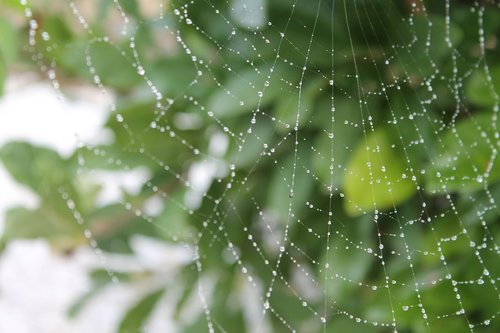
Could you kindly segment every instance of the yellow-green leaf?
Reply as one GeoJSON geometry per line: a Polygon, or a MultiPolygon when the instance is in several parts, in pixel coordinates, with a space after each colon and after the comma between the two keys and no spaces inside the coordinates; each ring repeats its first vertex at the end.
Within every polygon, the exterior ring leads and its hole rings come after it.
{"type": "Polygon", "coordinates": [[[406,166],[404,156],[396,149],[397,145],[392,142],[387,128],[380,128],[366,136],[365,140],[361,141],[348,162],[344,185],[345,198],[344,205],[346,212],[351,215],[358,215],[368,211],[390,209],[407,200],[416,191],[416,183],[412,181],[406,166]]]}

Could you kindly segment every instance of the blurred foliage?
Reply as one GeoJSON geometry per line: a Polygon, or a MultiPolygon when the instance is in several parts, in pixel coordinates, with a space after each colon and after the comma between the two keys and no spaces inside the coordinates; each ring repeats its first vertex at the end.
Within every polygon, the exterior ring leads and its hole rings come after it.
{"type": "MultiPolygon", "coordinates": [[[[249,326],[242,287],[249,275],[266,288],[277,274],[270,302],[274,314],[269,316],[273,332],[289,332],[291,327],[301,332],[392,332],[392,328],[375,326],[369,323],[390,323],[394,314],[399,332],[469,332],[465,316],[458,315],[454,281],[476,281],[459,285],[461,300],[476,333],[500,332],[498,291],[495,285],[500,273],[498,262],[500,184],[498,114],[500,87],[500,9],[495,4],[453,1],[449,9],[451,22],[447,25],[444,1],[425,1],[426,11],[410,6],[411,1],[366,0],[322,2],[317,12],[318,0],[298,1],[291,16],[292,0],[269,0],[256,22],[268,19],[272,24],[250,29],[231,12],[236,1],[194,1],[184,7],[183,0],[168,1],[152,15],[145,14],[144,2],[118,1],[131,22],[124,24],[112,0],[93,1],[84,30],[65,1],[33,1],[31,9],[38,27],[34,46],[28,46],[29,25],[19,1],[5,0],[2,9],[16,19],[0,18],[0,92],[7,72],[39,70],[46,76],[53,65],[64,93],[66,82],[103,85],[115,93],[117,102],[104,126],[113,133],[114,142],[95,147],[83,146],[66,159],[49,149],[15,141],[0,148],[0,160],[15,180],[37,193],[41,200],[36,209],[14,208],[7,215],[1,246],[16,238],[45,238],[63,252],[87,243],[89,231],[97,248],[108,253],[132,253],[131,237],[142,234],[169,243],[196,245],[201,271],[191,262],[161,286],[152,282],[150,291],[125,315],[116,332],[140,332],[156,305],[173,285],[179,291],[176,314],[183,333],[207,331],[206,313],[198,310],[188,322],[181,320],[190,298],[198,294],[198,280],[208,277],[214,283],[210,295],[210,314],[217,332],[246,332],[249,326]],[[91,178],[91,170],[127,170],[145,166],[152,176],[137,195],[123,190],[123,200],[100,207],[97,200],[102,186],[91,178]],[[190,169],[204,159],[230,169],[228,176],[216,176],[198,209],[190,209],[184,203],[189,187],[185,180],[190,169]],[[262,222],[265,217],[277,230],[289,225],[287,250],[276,273],[271,270],[279,254],[262,222]],[[321,295],[300,296],[295,270],[299,266],[308,271],[321,295]],[[210,142],[216,133],[225,133],[231,141],[224,157],[211,157],[210,142]],[[151,197],[159,197],[167,204],[155,216],[145,216],[145,206],[151,197]],[[316,314],[324,312],[324,296],[329,303],[325,329],[316,314]],[[484,56],[479,40],[479,15],[484,25],[484,56]],[[429,317],[430,331],[422,317],[421,301],[429,317]],[[239,252],[241,263],[225,258],[239,252]],[[120,33],[125,28],[133,32],[133,39],[120,33]],[[173,13],[188,7],[188,15],[173,13]],[[158,93],[166,104],[158,107],[158,93]],[[356,317],[368,320],[369,324],[357,322],[356,317]],[[454,236],[453,242],[439,241],[454,236]],[[484,276],[483,265],[491,270],[484,276]],[[421,283],[417,296],[415,282],[421,283]]],[[[71,314],[76,315],[86,301],[111,282],[112,272],[101,272],[93,290],[72,307],[71,314]]],[[[151,278],[155,271],[120,277],[123,284],[151,278]]]]}

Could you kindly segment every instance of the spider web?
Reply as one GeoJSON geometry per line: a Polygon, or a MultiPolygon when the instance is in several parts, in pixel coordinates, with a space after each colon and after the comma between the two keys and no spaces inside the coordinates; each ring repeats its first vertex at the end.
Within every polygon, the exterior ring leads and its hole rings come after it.
{"type": "MultiPolygon", "coordinates": [[[[118,156],[83,142],[78,165],[82,172],[93,169],[92,156],[105,159],[111,168],[127,170],[132,167],[123,156],[137,156],[141,163],[160,172],[143,185],[148,193],[188,216],[194,226],[187,234],[161,222],[143,206],[125,198],[119,203],[144,223],[152,224],[171,241],[180,241],[194,251],[193,266],[198,273],[195,286],[209,332],[230,332],[224,317],[215,308],[214,267],[234,273],[256,299],[257,316],[246,326],[255,332],[274,331],[310,332],[364,330],[378,332],[434,332],[452,329],[463,332],[492,332],[499,329],[498,254],[498,186],[494,186],[499,134],[497,126],[500,101],[487,55],[491,42],[490,20],[499,15],[498,5],[479,2],[365,1],[244,1],[158,1],[152,25],[164,39],[166,55],[172,49],[186,60],[186,70],[167,69],[174,81],[186,82],[180,90],[160,87],[158,76],[144,61],[149,55],[140,53],[141,27],[147,24],[130,13],[125,2],[114,0],[110,6],[119,19],[113,34],[96,30],[89,14],[82,11],[82,2],[70,1],[61,4],[88,40],[83,47],[86,69],[94,84],[109,98],[109,109],[115,118],[116,130],[125,133],[129,140],[121,142],[122,154],[118,156]],[[139,95],[155,102],[139,112],[149,121],[144,124],[116,103],[97,48],[112,47],[140,84],[139,95]],[[477,108],[467,93],[469,82],[478,74],[482,79],[481,89],[491,102],[477,108]],[[471,57],[458,47],[463,39],[474,45],[475,55],[471,57]],[[179,195],[163,187],[163,178],[172,178],[179,195]],[[205,129],[201,143],[190,134],[201,124],[205,129]],[[152,147],[151,141],[164,142],[168,155],[152,147]],[[478,294],[489,306],[478,315],[478,294]],[[463,17],[473,17],[474,26],[460,27],[463,17]],[[459,270],[461,260],[468,260],[467,273],[459,270]],[[188,165],[175,162],[177,151],[188,165]],[[205,92],[215,86],[218,92],[209,96],[205,92]],[[460,166],[469,171],[461,175],[460,166]]],[[[28,44],[35,60],[63,99],[56,61],[49,56],[57,47],[47,32],[39,28],[31,2],[21,0],[30,23],[28,44]]],[[[60,191],[79,224],[86,224],[69,193],[60,191]]],[[[85,237],[100,256],[106,258],[92,232],[85,228],[85,237]]],[[[110,279],[119,283],[119,277],[109,268],[110,279]]]]}

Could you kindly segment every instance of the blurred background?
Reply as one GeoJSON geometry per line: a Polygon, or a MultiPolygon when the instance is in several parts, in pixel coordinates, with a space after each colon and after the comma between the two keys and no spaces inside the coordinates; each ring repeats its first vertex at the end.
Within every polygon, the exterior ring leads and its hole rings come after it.
{"type": "Polygon", "coordinates": [[[283,0],[218,0],[196,1],[168,0],[2,0],[0,10],[0,332],[92,332],[96,333],[227,332],[371,332],[375,333],[500,332],[499,248],[500,236],[500,169],[498,165],[500,92],[500,8],[497,1],[283,0]]]}

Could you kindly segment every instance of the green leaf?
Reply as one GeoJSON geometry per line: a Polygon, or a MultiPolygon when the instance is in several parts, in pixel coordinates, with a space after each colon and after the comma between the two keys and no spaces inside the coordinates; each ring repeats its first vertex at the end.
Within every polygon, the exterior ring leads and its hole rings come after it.
{"type": "Polygon", "coordinates": [[[287,71],[277,65],[271,73],[271,66],[262,66],[260,67],[247,69],[243,71],[230,76],[230,77],[211,97],[208,103],[208,111],[213,113],[217,118],[225,118],[238,116],[255,110],[260,105],[261,109],[273,101],[276,96],[287,89],[284,82],[287,82],[287,71]],[[266,81],[270,81],[266,87],[266,81]]]}
{"type": "Polygon", "coordinates": [[[313,112],[314,103],[318,94],[320,94],[327,81],[323,78],[317,78],[307,82],[304,87],[299,100],[299,93],[298,89],[292,92],[283,92],[278,101],[275,113],[278,123],[277,121],[278,128],[283,130],[288,131],[294,128],[299,112],[299,126],[306,125],[313,112]]]}
{"type": "Polygon", "coordinates": [[[50,240],[55,247],[66,248],[71,248],[76,245],[81,244],[84,240],[83,234],[81,230],[75,222],[62,218],[54,211],[46,207],[34,210],[30,210],[23,208],[14,208],[8,211],[6,215],[5,225],[1,239],[2,243],[18,238],[31,239],[42,238],[50,240]]]}
{"type": "MultiPolygon", "coordinates": [[[[150,155],[154,156],[160,160],[169,161],[169,166],[173,168],[176,162],[185,161],[193,158],[193,151],[184,144],[178,138],[172,137],[165,137],[165,133],[157,128],[153,129],[150,127],[152,122],[160,122],[157,127],[161,126],[161,122],[171,120],[177,110],[173,109],[168,111],[168,115],[159,120],[155,114],[155,105],[153,101],[133,100],[125,102],[117,108],[116,113],[112,114],[105,125],[115,133],[115,142],[106,149],[115,152],[117,158],[123,158],[125,163],[126,161],[138,166],[145,165],[153,167],[158,165],[150,158],[145,159],[143,154],[138,153],[139,147],[147,147],[149,151],[150,155]],[[118,115],[123,119],[123,123],[118,119],[118,115]],[[126,147],[129,149],[122,149],[126,147]]],[[[195,147],[202,147],[206,142],[203,135],[195,131],[184,131],[178,135],[195,147]]]]}
{"type": "Polygon", "coordinates": [[[304,203],[309,200],[314,183],[310,181],[310,176],[308,172],[310,169],[310,150],[299,150],[296,161],[293,154],[279,163],[272,176],[268,189],[269,195],[267,203],[270,210],[279,220],[283,224],[287,223],[289,217],[289,206],[293,207],[292,213],[296,216],[299,216],[301,211],[303,211],[305,207],[304,203]],[[295,172],[294,183],[294,188],[292,188],[292,182],[293,172],[295,172]]]}
{"type": "MultiPolygon", "coordinates": [[[[285,320],[289,323],[292,328],[300,327],[302,323],[308,319],[308,312],[303,311],[304,307],[298,298],[288,289],[280,285],[276,285],[273,289],[272,295],[269,301],[270,306],[272,306],[275,311],[285,317],[285,320]]],[[[279,329],[283,323],[276,321],[273,323],[275,324],[273,332],[281,332],[279,329]]]]}
{"type": "Polygon", "coordinates": [[[355,101],[351,99],[340,99],[335,103],[334,122],[331,121],[331,106],[332,102],[329,98],[324,100],[319,106],[316,112],[321,115],[328,115],[328,117],[323,117],[319,118],[321,132],[317,136],[315,144],[315,151],[313,159],[313,168],[315,172],[324,184],[332,185],[334,191],[342,187],[347,163],[352,152],[356,146],[363,133],[362,127],[356,125],[362,122],[362,113],[359,109],[359,104],[355,101]],[[330,165],[333,165],[333,170],[330,170],[330,165]]]}
{"type": "Polygon", "coordinates": [[[0,95],[4,94],[3,93],[4,87],[4,82],[6,78],[7,74],[7,68],[5,63],[4,58],[1,51],[0,52],[0,95]]]}
{"type": "Polygon", "coordinates": [[[342,226],[338,225],[334,228],[342,228],[346,234],[345,236],[335,236],[330,243],[334,244],[330,250],[323,253],[322,260],[322,265],[318,266],[319,273],[322,277],[321,281],[324,281],[328,296],[341,304],[343,303],[348,304],[351,300],[351,296],[360,291],[356,282],[363,282],[366,276],[375,260],[375,255],[359,249],[355,249],[353,244],[363,244],[363,248],[370,249],[374,249],[374,239],[372,235],[374,225],[372,219],[373,215],[365,215],[352,221],[347,232],[342,226]],[[332,276],[337,275],[349,280],[338,279],[332,280],[332,276]]]}
{"type": "Polygon", "coordinates": [[[125,56],[116,48],[108,43],[100,42],[96,42],[90,46],[90,54],[92,59],[92,63],[96,70],[96,74],[98,74],[105,85],[109,85],[116,88],[123,89],[128,89],[134,86],[141,81],[142,78],[134,67],[132,61],[125,56]]]}
{"type": "Polygon", "coordinates": [[[6,5],[6,6],[11,8],[15,10],[20,12],[24,7],[21,3],[20,1],[14,0],[3,0],[3,2],[2,3],[6,5]]]}
{"type": "Polygon", "coordinates": [[[18,57],[18,51],[19,39],[15,29],[9,21],[3,18],[0,18],[0,41],[2,41],[0,44],[0,54],[3,54],[4,60],[6,64],[16,61],[18,57]]]}
{"type": "Polygon", "coordinates": [[[134,306],[129,310],[123,318],[120,324],[119,328],[118,333],[138,333],[143,332],[143,328],[144,324],[150,315],[156,305],[163,295],[166,289],[162,288],[147,295],[143,298],[134,306]]]}
{"type": "Polygon", "coordinates": [[[200,313],[196,318],[192,318],[188,324],[182,328],[182,332],[185,333],[194,333],[205,332],[207,329],[207,322],[205,313],[200,313]]]}
{"type": "MultiPolygon", "coordinates": [[[[239,146],[239,143],[233,143],[230,148],[229,156],[228,160],[234,163],[238,168],[252,168],[261,157],[261,154],[267,149],[263,146],[272,141],[274,130],[274,124],[270,122],[266,117],[258,120],[260,125],[255,127],[249,137],[245,142],[241,151],[238,150],[239,146]]],[[[244,123],[242,127],[238,130],[244,131],[248,128],[248,124],[244,123]]],[[[262,159],[259,163],[263,163],[262,159]]]]}
{"type": "Polygon", "coordinates": [[[50,39],[54,42],[60,43],[62,45],[69,42],[74,38],[73,33],[70,26],[64,16],[56,15],[51,15],[44,18],[43,23],[43,28],[50,34],[50,39]]]}
{"type": "Polygon", "coordinates": [[[22,184],[26,185],[38,193],[54,190],[53,186],[66,184],[74,174],[74,167],[68,164],[54,151],[46,148],[33,146],[27,143],[21,142],[11,142],[0,148],[0,160],[15,180],[22,184]]]}
{"type": "Polygon", "coordinates": [[[86,218],[89,223],[89,228],[92,232],[93,236],[103,251],[107,251],[115,253],[130,253],[131,251],[129,244],[130,236],[137,234],[146,234],[146,232],[152,233],[155,230],[153,226],[137,219],[136,215],[131,213],[121,204],[112,204],[96,209],[86,218]]]}
{"type": "Polygon", "coordinates": [[[347,171],[345,175],[344,187],[345,197],[344,206],[348,215],[357,215],[361,213],[378,209],[382,210],[392,208],[405,201],[412,196],[416,189],[416,185],[409,178],[409,173],[405,164],[404,159],[391,141],[388,127],[382,127],[367,135],[364,141],[357,147],[350,160],[347,166],[347,171]]]}
{"type": "Polygon", "coordinates": [[[191,235],[195,234],[195,228],[189,223],[191,222],[189,212],[183,207],[178,204],[184,202],[182,201],[185,195],[185,191],[178,191],[176,194],[172,193],[170,199],[168,199],[163,210],[155,219],[155,237],[163,237],[168,240],[176,239],[178,241],[186,241],[190,239],[191,235]]]}
{"type": "MultiPolygon", "coordinates": [[[[183,93],[193,80],[197,77],[196,68],[194,68],[191,62],[183,57],[166,57],[159,60],[153,64],[152,69],[148,74],[148,76],[160,91],[165,91],[171,94],[179,94],[183,93]]],[[[210,76],[206,73],[204,76],[198,79],[198,85],[196,85],[196,93],[199,89],[203,78],[210,76]]]]}
{"type": "Polygon", "coordinates": [[[493,113],[482,113],[475,116],[461,121],[446,132],[434,150],[425,181],[425,189],[430,192],[471,191],[482,188],[499,180],[500,176],[500,170],[498,158],[499,141],[497,136],[500,123],[498,116],[496,116],[496,121],[493,113]]]}
{"type": "Polygon", "coordinates": [[[490,67],[490,73],[491,83],[483,68],[474,72],[468,80],[466,86],[465,92],[468,99],[473,103],[479,106],[488,107],[495,105],[498,101],[498,96],[500,96],[500,66],[490,67]],[[493,85],[493,91],[491,86],[491,85],[493,85]]]}
{"type": "MultiPolygon", "coordinates": [[[[86,213],[86,208],[80,199],[80,194],[76,191],[73,180],[76,175],[76,165],[69,163],[52,150],[46,148],[33,146],[28,143],[16,142],[11,142],[0,148],[0,159],[7,170],[18,183],[28,186],[40,196],[40,210],[29,214],[23,214],[15,217],[16,223],[12,228],[13,234],[10,238],[19,237],[42,237],[59,242],[59,234],[67,233],[60,238],[70,238],[69,245],[74,245],[84,238],[82,227],[76,222],[74,214],[69,206],[69,200],[64,199],[61,191],[65,192],[79,212],[83,217],[86,213]],[[27,230],[21,232],[17,229],[22,227],[27,230]],[[32,223],[39,223],[33,226],[32,223]]],[[[65,239],[63,243],[68,243],[65,239]]]]}
{"type": "Polygon", "coordinates": [[[238,283],[242,283],[243,279],[238,279],[238,276],[233,269],[217,275],[217,283],[211,295],[211,311],[214,322],[218,322],[219,332],[244,332],[245,330],[244,317],[242,311],[241,302],[235,303],[232,299],[237,291],[238,283]]]}
{"type": "Polygon", "coordinates": [[[5,19],[0,17],[0,41],[2,41],[0,44],[0,95],[4,94],[3,93],[5,78],[6,80],[8,69],[8,64],[16,60],[17,56],[18,40],[15,29],[10,22],[5,19]]]}
{"type": "Polygon", "coordinates": [[[120,3],[124,11],[132,16],[136,18],[140,18],[139,8],[137,3],[136,0],[121,0],[120,3]]]}

